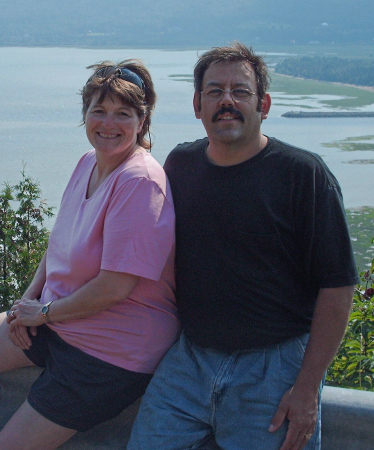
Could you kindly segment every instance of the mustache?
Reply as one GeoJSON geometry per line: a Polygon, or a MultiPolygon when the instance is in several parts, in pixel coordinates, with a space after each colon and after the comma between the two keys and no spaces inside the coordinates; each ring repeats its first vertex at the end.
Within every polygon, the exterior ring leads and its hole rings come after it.
{"type": "Polygon", "coordinates": [[[218,117],[221,115],[222,115],[227,112],[234,116],[236,118],[240,120],[244,123],[244,118],[243,114],[239,111],[230,106],[229,107],[223,106],[213,115],[212,120],[212,122],[214,122],[218,121],[218,117]]]}

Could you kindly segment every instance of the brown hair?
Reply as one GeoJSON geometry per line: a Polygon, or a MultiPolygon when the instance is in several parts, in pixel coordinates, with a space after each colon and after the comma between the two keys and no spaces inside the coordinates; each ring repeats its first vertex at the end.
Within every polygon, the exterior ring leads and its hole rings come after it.
{"type": "Polygon", "coordinates": [[[93,70],[94,72],[80,92],[83,104],[82,108],[83,120],[84,125],[87,111],[93,98],[99,94],[98,101],[100,104],[108,94],[110,98],[117,97],[124,103],[136,109],[139,118],[145,118],[143,126],[137,137],[137,143],[144,148],[151,149],[151,139],[146,140],[145,136],[149,131],[151,121],[151,117],[156,101],[156,95],[150,73],[140,60],[133,59],[129,59],[116,63],[109,61],[105,61],[86,67],[93,70]],[[125,80],[121,78],[117,68],[125,68],[136,74],[144,82],[144,89],[131,82],[125,80]],[[100,75],[97,75],[99,71],[100,75]]]}
{"type": "Polygon", "coordinates": [[[227,62],[244,61],[250,63],[255,73],[257,83],[258,99],[259,99],[257,107],[258,111],[261,111],[261,107],[262,101],[270,85],[270,76],[269,76],[266,64],[261,56],[256,55],[251,47],[248,48],[239,42],[234,42],[231,46],[219,47],[215,47],[200,56],[194,70],[194,82],[195,92],[201,93],[202,89],[204,75],[206,71],[211,64],[225,61],[227,62]]]}

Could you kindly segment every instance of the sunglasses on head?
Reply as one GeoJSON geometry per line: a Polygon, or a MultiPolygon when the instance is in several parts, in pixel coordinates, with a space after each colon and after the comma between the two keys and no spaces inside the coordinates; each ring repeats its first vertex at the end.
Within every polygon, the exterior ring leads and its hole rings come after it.
{"type": "MultiPolygon", "coordinates": [[[[120,67],[116,67],[112,75],[117,76],[122,79],[138,86],[143,92],[145,86],[144,82],[137,74],[133,72],[128,69],[120,67]]],[[[95,75],[96,77],[105,78],[113,68],[112,66],[107,66],[109,67],[104,67],[98,70],[95,75]]]]}

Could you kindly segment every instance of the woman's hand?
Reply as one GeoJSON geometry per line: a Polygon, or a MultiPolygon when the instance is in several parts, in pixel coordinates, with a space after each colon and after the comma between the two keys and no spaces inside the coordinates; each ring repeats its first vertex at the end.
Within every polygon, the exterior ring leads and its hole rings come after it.
{"type": "Polygon", "coordinates": [[[36,327],[46,322],[41,312],[43,305],[37,300],[32,300],[25,298],[18,300],[16,300],[10,310],[10,312],[7,317],[7,323],[10,324],[10,332],[13,332],[14,328],[20,325],[32,327],[36,327]]]}
{"type": "MultiPolygon", "coordinates": [[[[12,341],[15,345],[19,347],[23,350],[27,350],[31,348],[32,343],[27,330],[27,327],[22,325],[13,325],[12,330],[10,328],[9,335],[9,336],[12,341]]],[[[37,328],[35,327],[30,327],[30,333],[35,336],[36,336],[37,332],[37,328]]]]}
{"type": "MultiPolygon", "coordinates": [[[[30,337],[27,330],[28,327],[25,325],[21,325],[17,319],[17,317],[20,317],[19,306],[24,301],[29,299],[19,299],[14,302],[6,319],[8,324],[10,324],[9,332],[9,336],[13,343],[17,346],[24,350],[28,350],[32,344],[30,337]]],[[[36,337],[37,331],[36,326],[30,326],[29,330],[32,335],[36,337]]]]}

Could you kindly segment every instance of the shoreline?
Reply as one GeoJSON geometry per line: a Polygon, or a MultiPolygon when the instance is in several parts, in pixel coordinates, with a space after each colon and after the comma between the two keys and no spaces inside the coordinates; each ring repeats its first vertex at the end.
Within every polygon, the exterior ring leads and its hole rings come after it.
{"type": "MultiPolygon", "coordinates": [[[[101,46],[81,45],[36,45],[32,46],[24,45],[0,45],[0,48],[43,48],[45,49],[50,48],[93,49],[91,50],[98,49],[110,49],[119,50],[121,49],[138,50],[173,51],[200,51],[208,49],[210,45],[194,46],[186,45],[188,46],[178,45],[174,46],[170,45],[164,46],[162,45],[158,46],[142,44],[140,48],[138,45],[105,45],[101,46]]],[[[363,86],[345,83],[314,79],[310,78],[298,77],[284,74],[276,72],[274,68],[270,68],[269,72],[273,72],[278,76],[297,79],[307,81],[312,81],[332,84],[354,88],[367,91],[374,93],[374,86],[363,86]]],[[[264,53],[260,50],[258,50],[259,53],[264,53]]],[[[276,49],[280,51],[280,48],[276,49]]]]}
{"type": "Polygon", "coordinates": [[[364,112],[356,111],[344,112],[338,111],[326,112],[316,111],[312,112],[300,111],[289,111],[281,115],[282,117],[291,118],[348,118],[346,117],[354,118],[361,118],[374,117],[374,112],[364,112]]]}
{"type": "Polygon", "coordinates": [[[3,48],[11,48],[48,49],[58,48],[67,49],[78,49],[101,50],[144,50],[167,51],[200,51],[209,48],[209,46],[201,46],[197,47],[187,46],[174,46],[170,45],[166,46],[141,45],[143,46],[135,45],[105,45],[101,46],[81,45],[40,45],[36,46],[20,45],[0,45],[0,49],[3,48]]]}
{"type": "Polygon", "coordinates": [[[347,84],[336,82],[330,82],[334,84],[346,86],[356,88],[363,90],[369,91],[370,92],[374,92],[374,87],[368,86],[361,86],[357,85],[347,84]]]}
{"type": "Polygon", "coordinates": [[[324,83],[334,84],[334,85],[350,87],[372,92],[374,93],[374,87],[370,86],[363,86],[350,84],[346,83],[329,81],[323,80],[319,80],[310,78],[291,76],[293,75],[288,75],[276,72],[273,69],[273,71],[277,76],[296,79],[306,81],[312,81],[324,83]]]}

